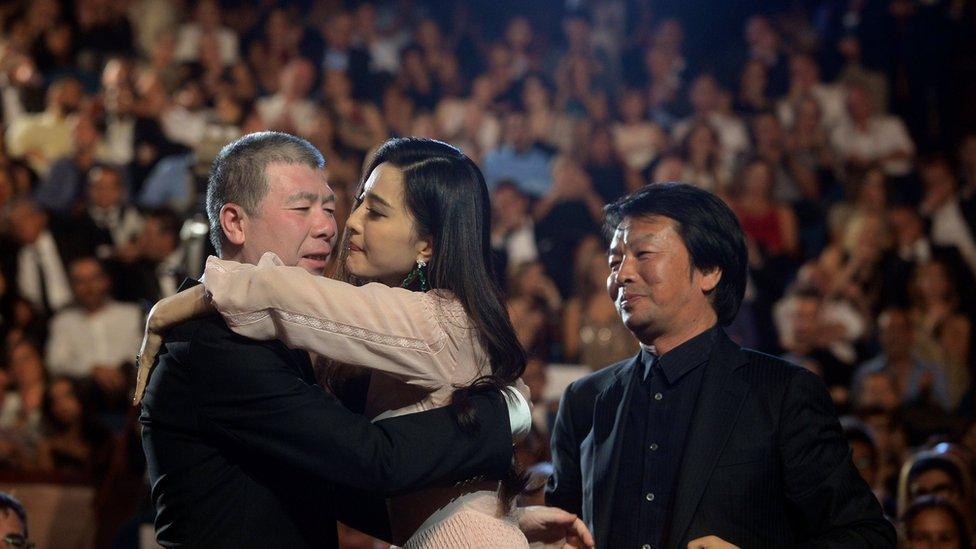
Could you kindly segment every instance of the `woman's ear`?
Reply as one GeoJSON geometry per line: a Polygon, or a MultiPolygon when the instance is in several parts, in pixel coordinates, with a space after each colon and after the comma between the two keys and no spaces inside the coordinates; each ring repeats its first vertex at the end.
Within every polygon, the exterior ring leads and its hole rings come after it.
{"type": "Polygon", "coordinates": [[[246,240],[245,236],[247,221],[247,216],[242,207],[233,203],[227,203],[222,207],[219,215],[220,225],[228,242],[236,246],[242,246],[246,240]]]}
{"type": "Polygon", "coordinates": [[[433,241],[432,237],[426,237],[419,240],[417,244],[417,260],[421,260],[427,263],[429,263],[433,254],[433,241]]]}

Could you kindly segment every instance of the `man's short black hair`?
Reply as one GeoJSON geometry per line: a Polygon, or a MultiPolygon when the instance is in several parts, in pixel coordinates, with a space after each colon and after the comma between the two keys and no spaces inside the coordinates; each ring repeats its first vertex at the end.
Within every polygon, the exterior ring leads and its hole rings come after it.
{"type": "Polygon", "coordinates": [[[608,234],[612,234],[624,219],[659,216],[667,217],[675,222],[677,231],[689,252],[692,265],[699,271],[706,272],[718,267],[723,275],[713,292],[711,301],[720,325],[727,326],[735,318],[745,292],[747,272],[747,250],[744,235],[737,218],[730,208],[715,195],[697,187],[683,183],[672,182],[648,185],[605,206],[605,226],[608,234]]]}

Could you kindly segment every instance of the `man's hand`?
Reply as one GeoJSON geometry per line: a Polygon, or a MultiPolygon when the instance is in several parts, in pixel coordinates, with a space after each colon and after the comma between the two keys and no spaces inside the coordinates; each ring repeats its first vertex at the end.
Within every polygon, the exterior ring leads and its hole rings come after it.
{"type": "Polygon", "coordinates": [[[698,538],[692,541],[687,545],[687,549],[739,549],[738,547],[714,535],[698,538]]]}
{"type": "Polygon", "coordinates": [[[517,510],[519,526],[533,548],[553,549],[588,548],[593,548],[595,544],[594,540],[588,529],[576,515],[555,507],[535,506],[521,508],[517,510]]]}
{"type": "Polygon", "coordinates": [[[136,384],[133,401],[136,406],[140,403],[153,365],[160,350],[165,332],[173,326],[191,319],[215,313],[215,309],[203,285],[198,285],[168,297],[158,302],[150,312],[147,319],[143,342],[138,356],[136,384]]]}

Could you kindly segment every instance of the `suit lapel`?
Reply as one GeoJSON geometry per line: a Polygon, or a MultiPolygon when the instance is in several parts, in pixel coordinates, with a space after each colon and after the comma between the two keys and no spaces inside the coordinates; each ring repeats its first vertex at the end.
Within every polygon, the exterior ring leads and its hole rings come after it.
{"type": "Polygon", "coordinates": [[[609,515],[618,473],[623,433],[627,410],[631,399],[634,371],[639,363],[640,353],[624,367],[619,370],[614,380],[603,392],[598,395],[594,404],[593,428],[591,432],[593,453],[592,476],[591,480],[594,530],[598,535],[596,547],[604,547],[609,526],[609,515]]]}
{"type": "Polygon", "coordinates": [[[748,384],[734,376],[734,370],[748,361],[738,346],[727,337],[723,331],[716,342],[707,365],[684,451],[673,507],[671,526],[668,538],[670,545],[681,542],[689,526],[718,459],[735,425],[740,410],[749,389],[748,384]]]}

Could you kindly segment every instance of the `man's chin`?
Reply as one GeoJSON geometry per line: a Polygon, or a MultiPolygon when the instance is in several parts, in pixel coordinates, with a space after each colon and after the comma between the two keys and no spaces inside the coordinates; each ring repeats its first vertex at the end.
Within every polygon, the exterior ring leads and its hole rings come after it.
{"type": "Polygon", "coordinates": [[[323,259],[318,259],[306,257],[301,257],[297,263],[297,265],[312,274],[319,276],[323,275],[328,265],[328,261],[323,259]]]}

